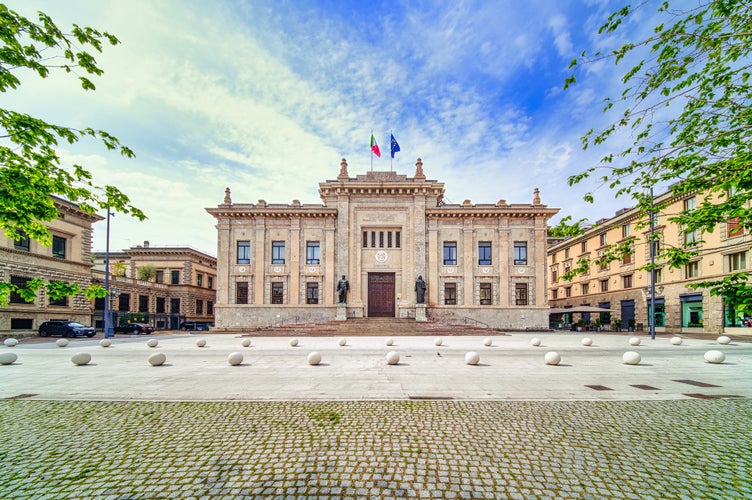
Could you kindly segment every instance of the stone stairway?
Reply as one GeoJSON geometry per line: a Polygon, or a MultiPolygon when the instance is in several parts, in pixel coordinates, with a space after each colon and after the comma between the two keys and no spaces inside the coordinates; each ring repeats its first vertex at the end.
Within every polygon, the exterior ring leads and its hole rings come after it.
{"type": "Polygon", "coordinates": [[[289,324],[256,329],[251,331],[243,329],[212,329],[216,333],[229,333],[247,336],[289,337],[298,336],[318,337],[333,336],[351,337],[366,336],[443,336],[474,335],[480,336],[489,335],[497,336],[506,334],[498,329],[466,324],[448,324],[433,322],[417,322],[413,319],[389,318],[351,318],[346,321],[335,321],[319,324],[289,324]]]}

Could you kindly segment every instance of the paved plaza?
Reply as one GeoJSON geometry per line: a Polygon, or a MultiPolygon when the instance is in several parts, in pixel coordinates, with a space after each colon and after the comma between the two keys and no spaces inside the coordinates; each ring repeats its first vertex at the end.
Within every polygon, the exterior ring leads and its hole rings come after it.
{"type": "Polygon", "coordinates": [[[107,349],[94,340],[76,340],[63,349],[51,341],[0,348],[18,355],[16,363],[0,367],[0,498],[404,498],[752,498],[752,344],[741,340],[721,347],[714,339],[686,339],[678,346],[641,336],[641,346],[629,346],[628,336],[588,334],[594,345],[583,347],[581,333],[496,336],[488,348],[481,337],[444,337],[440,347],[429,337],[394,337],[394,346],[384,346],[384,338],[351,338],[341,347],[337,338],[300,338],[299,346],[291,347],[286,338],[252,338],[251,347],[241,347],[241,338],[227,335],[156,335],[160,345],[149,349],[145,337],[119,338],[107,349]],[[707,350],[722,350],[727,362],[715,365],[703,361],[707,350]],[[92,354],[91,364],[76,367],[69,359],[78,351],[92,354]],[[639,351],[643,361],[635,366],[621,363],[624,351],[639,351]],[[544,365],[543,356],[552,350],[562,354],[560,366],[544,365]],[[168,357],[164,366],[152,367],[146,359],[156,351],[168,357]],[[479,366],[465,365],[463,356],[472,349],[482,357],[479,366]],[[229,366],[226,358],[231,351],[244,353],[243,365],[229,366]],[[392,349],[401,355],[398,366],[386,365],[385,354],[392,349]],[[322,364],[311,367],[305,357],[314,350],[322,354],[322,364]],[[530,339],[538,336],[543,346],[531,347],[530,339]],[[206,347],[195,346],[198,338],[207,339],[206,347]]]}

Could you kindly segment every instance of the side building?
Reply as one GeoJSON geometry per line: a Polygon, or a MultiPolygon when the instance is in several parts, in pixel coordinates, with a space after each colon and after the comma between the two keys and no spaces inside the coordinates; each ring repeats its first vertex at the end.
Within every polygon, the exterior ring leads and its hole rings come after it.
{"type": "MultiPolygon", "coordinates": [[[[151,246],[147,240],[144,244],[110,254],[111,273],[110,288],[112,298],[113,324],[118,325],[130,322],[145,322],[153,324],[157,329],[179,329],[184,322],[195,322],[209,325],[214,323],[214,306],[216,298],[216,283],[217,259],[213,256],[187,246],[151,246]],[[138,270],[147,267],[153,268],[153,276],[146,277],[138,270]]],[[[92,275],[94,282],[104,286],[105,252],[96,252],[95,257],[96,265],[92,275]]],[[[95,310],[92,324],[98,328],[104,328],[104,298],[95,302],[95,310]]]]}
{"type": "Polygon", "coordinates": [[[494,204],[446,204],[443,183],[426,178],[419,158],[413,178],[390,171],[372,171],[350,178],[347,163],[343,157],[338,178],[318,184],[322,205],[266,203],[233,203],[228,187],[223,204],[206,210],[217,219],[218,237],[216,327],[228,330],[272,325],[284,322],[313,323],[356,317],[385,317],[414,318],[448,322],[475,321],[495,327],[511,329],[548,328],[548,311],[546,273],[546,244],[547,220],[559,211],[541,204],[537,188],[531,204],[509,204],[503,199],[494,204]],[[345,311],[338,311],[337,285],[344,275],[349,285],[345,311]],[[427,284],[424,303],[417,303],[416,282],[421,277],[427,284]]]}
{"type": "MultiPolygon", "coordinates": [[[[47,224],[52,235],[52,246],[44,246],[28,237],[15,241],[0,232],[0,280],[18,285],[25,285],[31,279],[42,278],[48,281],[59,281],[78,284],[84,290],[91,282],[92,250],[92,225],[103,217],[84,212],[77,205],[58,198],[53,198],[60,217],[47,224]]],[[[56,300],[50,299],[42,289],[33,302],[27,302],[16,293],[11,294],[8,306],[0,307],[0,332],[11,333],[30,333],[36,331],[42,322],[53,319],[63,319],[89,324],[92,312],[92,303],[81,294],[56,300]]]]}
{"type": "MultiPolygon", "coordinates": [[[[619,210],[613,218],[601,220],[582,235],[554,243],[548,250],[548,268],[550,279],[549,301],[554,308],[568,308],[580,306],[593,306],[612,309],[613,313],[572,313],[555,316],[552,326],[560,328],[582,319],[588,325],[613,322],[612,327],[648,331],[650,326],[651,274],[641,268],[651,262],[650,227],[636,227],[639,212],[637,208],[619,210]],[[597,264],[607,246],[629,242],[633,237],[633,253],[616,262],[597,264]],[[592,262],[588,271],[569,282],[561,279],[563,274],[578,266],[578,261],[585,257],[592,262]]],[[[655,197],[656,206],[665,204],[665,208],[654,215],[654,231],[659,236],[652,247],[658,266],[655,270],[655,328],[657,332],[717,334],[741,326],[734,312],[724,307],[722,298],[710,295],[708,290],[690,288],[689,284],[710,280],[719,280],[730,273],[749,270],[752,236],[734,220],[719,224],[712,233],[686,232],[678,225],[668,220],[671,215],[694,209],[704,201],[703,195],[691,193],[675,196],[669,192],[655,197]],[[660,249],[680,247],[697,243],[699,254],[680,270],[660,265],[660,249]]]]}

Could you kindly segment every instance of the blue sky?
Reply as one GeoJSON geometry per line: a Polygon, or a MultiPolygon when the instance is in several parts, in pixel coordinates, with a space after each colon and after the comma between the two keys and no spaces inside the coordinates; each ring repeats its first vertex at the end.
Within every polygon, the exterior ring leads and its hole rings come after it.
{"type": "MultiPolygon", "coordinates": [[[[596,205],[585,204],[581,196],[596,184],[568,188],[567,177],[593,164],[605,151],[581,151],[579,136],[608,122],[599,104],[602,98],[620,94],[619,79],[625,69],[606,62],[588,66],[574,89],[562,91],[569,61],[583,50],[615,43],[595,34],[603,19],[621,3],[575,0],[366,2],[306,1],[33,1],[6,1],[8,7],[30,16],[37,9],[50,14],[61,26],[88,25],[116,34],[123,43],[96,57],[106,74],[95,80],[96,92],[84,92],[73,79],[56,76],[47,79],[25,78],[20,89],[3,95],[4,105],[65,125],[106,129],[135,151],[136,159],[124,159],[92,142],[64,148],[63,155],[66,163],[81,163],[93,172],[98,182],[119,185],[150,218],[142,223],[119,214],[112,222],[111,248],[125,248],[149,240],[152,245],[185,244],[216,254],[215,220],[203,210],[222,202],[225,187],[231,187],[234,202],[290,203],[293,199],[319,204],[318,182],[337,177],[341,157],[347,157],[351,177],[370,169],[369,137],[372,129],[384,155],[374,159],[374,170],[389,170],[389,133],[391,129],[402,147],[390,168],[412,177],[416,158],[421,157],[427,177],[445,182],[448,201],[531,203],[534,188],[540,187],[542,202],[576,218],[598,219],[632,203],[602,190],[596,191],[596,205]]],[[[104,249],[105,223],[96,223],[94,249],[104,249]]],[[[627,32],[641,31],[653,25],[637,16],[627,32]]]]}

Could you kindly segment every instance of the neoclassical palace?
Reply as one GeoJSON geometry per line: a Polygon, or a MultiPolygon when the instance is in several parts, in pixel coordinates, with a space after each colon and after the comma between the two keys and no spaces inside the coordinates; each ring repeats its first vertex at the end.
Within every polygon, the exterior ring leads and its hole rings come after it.
{"type": "Polygon", "coordinates": [[[547,220],[559,211],[542,204],[536,187],[530,204],[509,204],[503,199],[491,204],[445,203],[444,183],[427,179],[419,157],[413,178],[391,171],[370,171],[352,178],[348,173],[348,164],[343,157],[338,178],[319,183],[321,205],[266,203],[233,203],[229,187],[222,204],[206,210],[217,219],[218,246],[215,324],[219,330],[273,325],[283,323],[314,323],[365,317],[391,317],[448,322],[475,321],[506,329],[548,329],[546,246],[547,220]],[[338,283],[345,277],[349,286],[345,304],[339,304],[338,283]],[[420,276],[427,284],[423,303],[417,303],[416,282],[420,276]]]}

